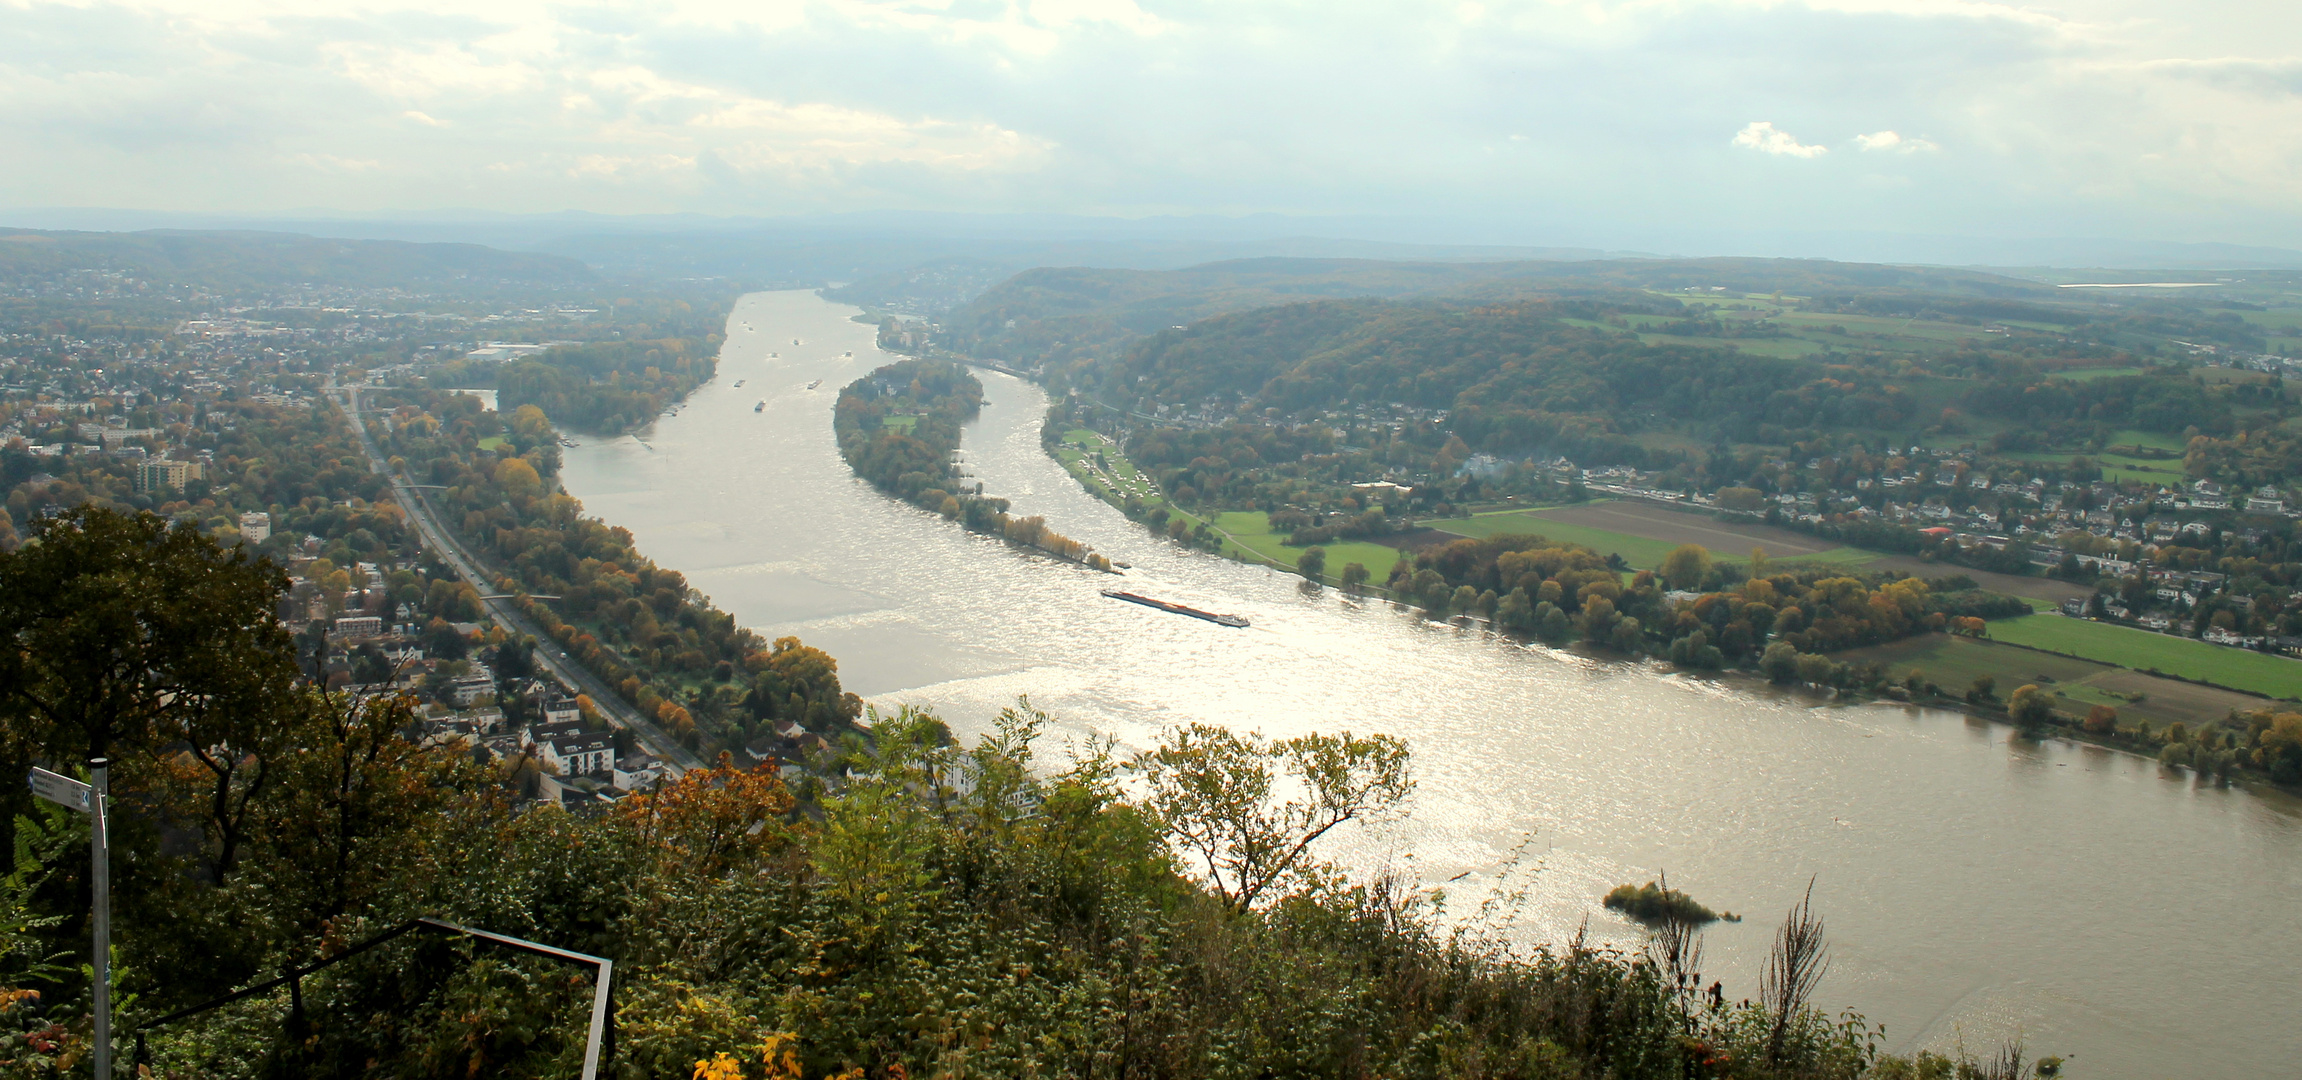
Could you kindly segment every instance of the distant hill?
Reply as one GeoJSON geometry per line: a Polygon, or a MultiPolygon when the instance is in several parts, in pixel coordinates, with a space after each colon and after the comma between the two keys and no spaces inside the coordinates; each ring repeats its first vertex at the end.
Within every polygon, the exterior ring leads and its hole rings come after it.
{"type": "Polygon", "coordinates": [[[1023,271],[948,314],[945,339],[953,348],[978,357],[1031,364],[1113,355],[1127,343],[1159,331],[1227,313],[1316,299],[1443,297],[1456,300],[1501,301],[1541,297],[1629,300],[1645,290],[1818,295],[1837,293],[1923,297],[1931,304],[2068,305],[2094,301],[2044,284],[1967,270],[1784,259],[1636,259],[1485,262],[1414,262],[1353,259],[1264,258],[1213,263],[1172,271],[1046,268],[1023,271]]]}
{"type": "Polygon", "coordinates": [[[0,280],[46,278],[75,271],[121,272],[158,284],[186,284],[221,290],[299,285],[378,288],[439,286],[570,285],[594,282],[599,276],[580,261],[552,255],[503,251],[471,244],[329,239],[286,233],[241,231],[207,232],[167,230],[121,233],[0,229],[0,280]]]}

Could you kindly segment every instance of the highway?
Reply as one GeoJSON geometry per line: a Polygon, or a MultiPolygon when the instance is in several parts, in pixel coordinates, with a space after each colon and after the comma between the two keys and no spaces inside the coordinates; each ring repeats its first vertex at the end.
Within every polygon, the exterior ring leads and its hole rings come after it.
{"type": "Polygon", "coordinates": [[[598,712],[613,725],[631,730],[645,750],[666,762],[666,773],[674,775],[706,766],[698,754],[686,748],[563,650],[560,644],[507,599],[484,598],[495,590],[495,576],[485,573],[436,518],[427,498],[402,476],[394,472],[360,419],[359,387],[330,385],[329,389],[343,392],[342,407],[373,470],[387,477],[401,506],[406,509],[424,544],[484,595],[481,602],[488,616],[512,634],[530,637],[537,641],[533,656],[551,674],[590,698],[598,712]]]}

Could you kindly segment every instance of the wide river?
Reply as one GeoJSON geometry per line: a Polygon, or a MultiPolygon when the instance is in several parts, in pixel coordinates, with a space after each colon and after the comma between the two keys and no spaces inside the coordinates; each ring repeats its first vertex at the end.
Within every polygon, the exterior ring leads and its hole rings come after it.
{"type": "Polygon", "coordinates": [[[1707,933],[1708,975],[1750,997],[1774,925],[1812,879],[1833,963],[1818,996],[1886,1024],[1891,1049],[1967,1046],[1987,1050],[2020,1035],[2032,1051],[2072,1058],[2073,1074],[2093,1078],[2293,1076],[2302,1058],[2302,1025],[2289,997],[2302,965],[2302,807],[2294,799],[2201,783],[2112,752],[2010,739],[2008,729],[1956,715],[1889,706],[1831,707],[1753,687],[1675,676],[1654,665],[1600,661],[1431,623],[1384,605],[1305,591],[1296,578],[1178,550],[1085,493],[1038,448],[1045,398],[1034,384],[980,372],[990,403],[965,437],[969,469],[1020,513],[1044,513],[1052,525],[1135,568],[1122,580],[1021,553],[877,493],[855,478],[836,454],[830,412],[839,387],[891,359],[874,348],[874,329],[808,291],[745,296],[732,315],[717,379],[638,437],[586,442],[566,453],[564,482],[590,512],[630,529],[649,555],[769,638],[794,634],[838,657],[844,683],[884,709],[899,702],[934,706],[964,736],[1020,694],[1061,722],[1046,751],[1059,759],[1063,740],[1111,734],[1124,748],[1154,743],[1162,728],[1193,720],[1282,735],[1314,730],[1388,732],[1413,748],[1419,787],[1406,820],[1346,836],[1329,852],[1360,869],[1389,865],[1449,886],[1466,915],[1503,872],[1532,890],[1516,927],[1528,940],[1562,940],[1587,919],[1595,937],[1635,944],[1636,929],[1598,907],[1607,888],[1667,871],[1673,886],[1750,918],[1707,933]],[[1126,580],[1134,589],[1251,618],[1250,630],[1225,628],[1100,597],[1098,589],[1126,580]]]}

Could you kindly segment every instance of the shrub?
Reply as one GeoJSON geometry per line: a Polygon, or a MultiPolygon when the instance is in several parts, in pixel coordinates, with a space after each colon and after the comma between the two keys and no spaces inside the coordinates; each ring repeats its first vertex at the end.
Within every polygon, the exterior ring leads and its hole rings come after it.
{"type": "Polygon", "coordinates": [[[1696,901],[1683,892],[1665,887],[1651,881],[1642,886],[1621,885],[1610,891],[1603,900],[1604,907],[1621,912],[1631,919],[1651,925],[1672,922],[1699,925],[1722,920],[1741,921],[1731,913],[1721,914],[1696,901]]]}

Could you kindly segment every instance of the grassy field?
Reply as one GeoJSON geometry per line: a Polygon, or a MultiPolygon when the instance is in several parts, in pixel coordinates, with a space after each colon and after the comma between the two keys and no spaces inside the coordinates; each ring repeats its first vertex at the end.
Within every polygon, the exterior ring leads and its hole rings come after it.
{"type": "Polygon", "coordinates": [[[2004,644],[1940,634],[1925,634],[1884,645],[1838,653],[1834,658],[1850,663],[1879,663],[1898,680],[1914,667],[1952,696],[1963,694],[1977,677],[1987,675],[1995,681],[1995,693],[2002,699],[2024,684],[2040,685],[2059,697],[2058,709],[2079,716],[2096,704],[2117,708],[2123,722],[2148,721],[2159,728],[2178,719],[2194,726],[2226,716],[2232,710],[2246,711],[2269,703],[2243,694],[2161,678],[2102,663],[2045,654],[2004,644]]]}
{"type": "Polygon", "coordinates": [[[510,445],[507,438],[497,434],[478,441],[477,448],[482,450],[493,451],[501,450],[510,445]]]}
{"type": "Polygon", "coordinates": [[[1537,516],[1538,511],[1513,511],[1462,518],[1424,522],[1427,527],[1467,537],[1480,538],[1509,534],[1536,535],[1555,540],[1586,545],[1603,553],[1619,554],[1633,566],[1650,567],[1657,565],[1678,545],[1665,541],[1549,520],[1537,516]]]}
{"type": "Polygon", "coordinates": [[[2037,615],[1990,623],[1990,634],[1997,640],[2057,651],[2136,671],[2154,670],[2224,686],[2289,698],[2302,697],[2302,661],[2131,628],[2059,616],[2037,615]]]}
{"type": "MultiPolygon", "coordinates": [[[[1267,514],[1259,511],[1239,512],[1220,513],[1210,524],[1225,534],[1231,544],[1267,561],[1291,569],[1305,548],[1288,547],[1283,544],[1284,534],[1270,531],[1267,514]]],[[[1397,549],[1362,541],[1344,541],[1325,545],[1330,580],[1338,576],[1347,564],[1357,562],[1366,566],[1377,585],[1386,580],[1390,568],[1402,555],[1397,549]]]]}
{"type": "Polygon", "coordinates": [[[1707,516],[1630,500],[1603,500],[1567,507],[1503,511],[1447,520],[1427,520],[1426,527],[1464,537],[1499,537],[1503,534],[1521,534],[1582,544],[1608,555],[1619,555],[1633,566],[1656,566],[1681,543],[1699,543],[1719,560],[1745,560],[1753,548],[1765,548],[1776,565],[1794,562],[1825,562],[1850,566],[1876,560],[1877,554],[1759,525],[1733,525],[1707,516]]]}

